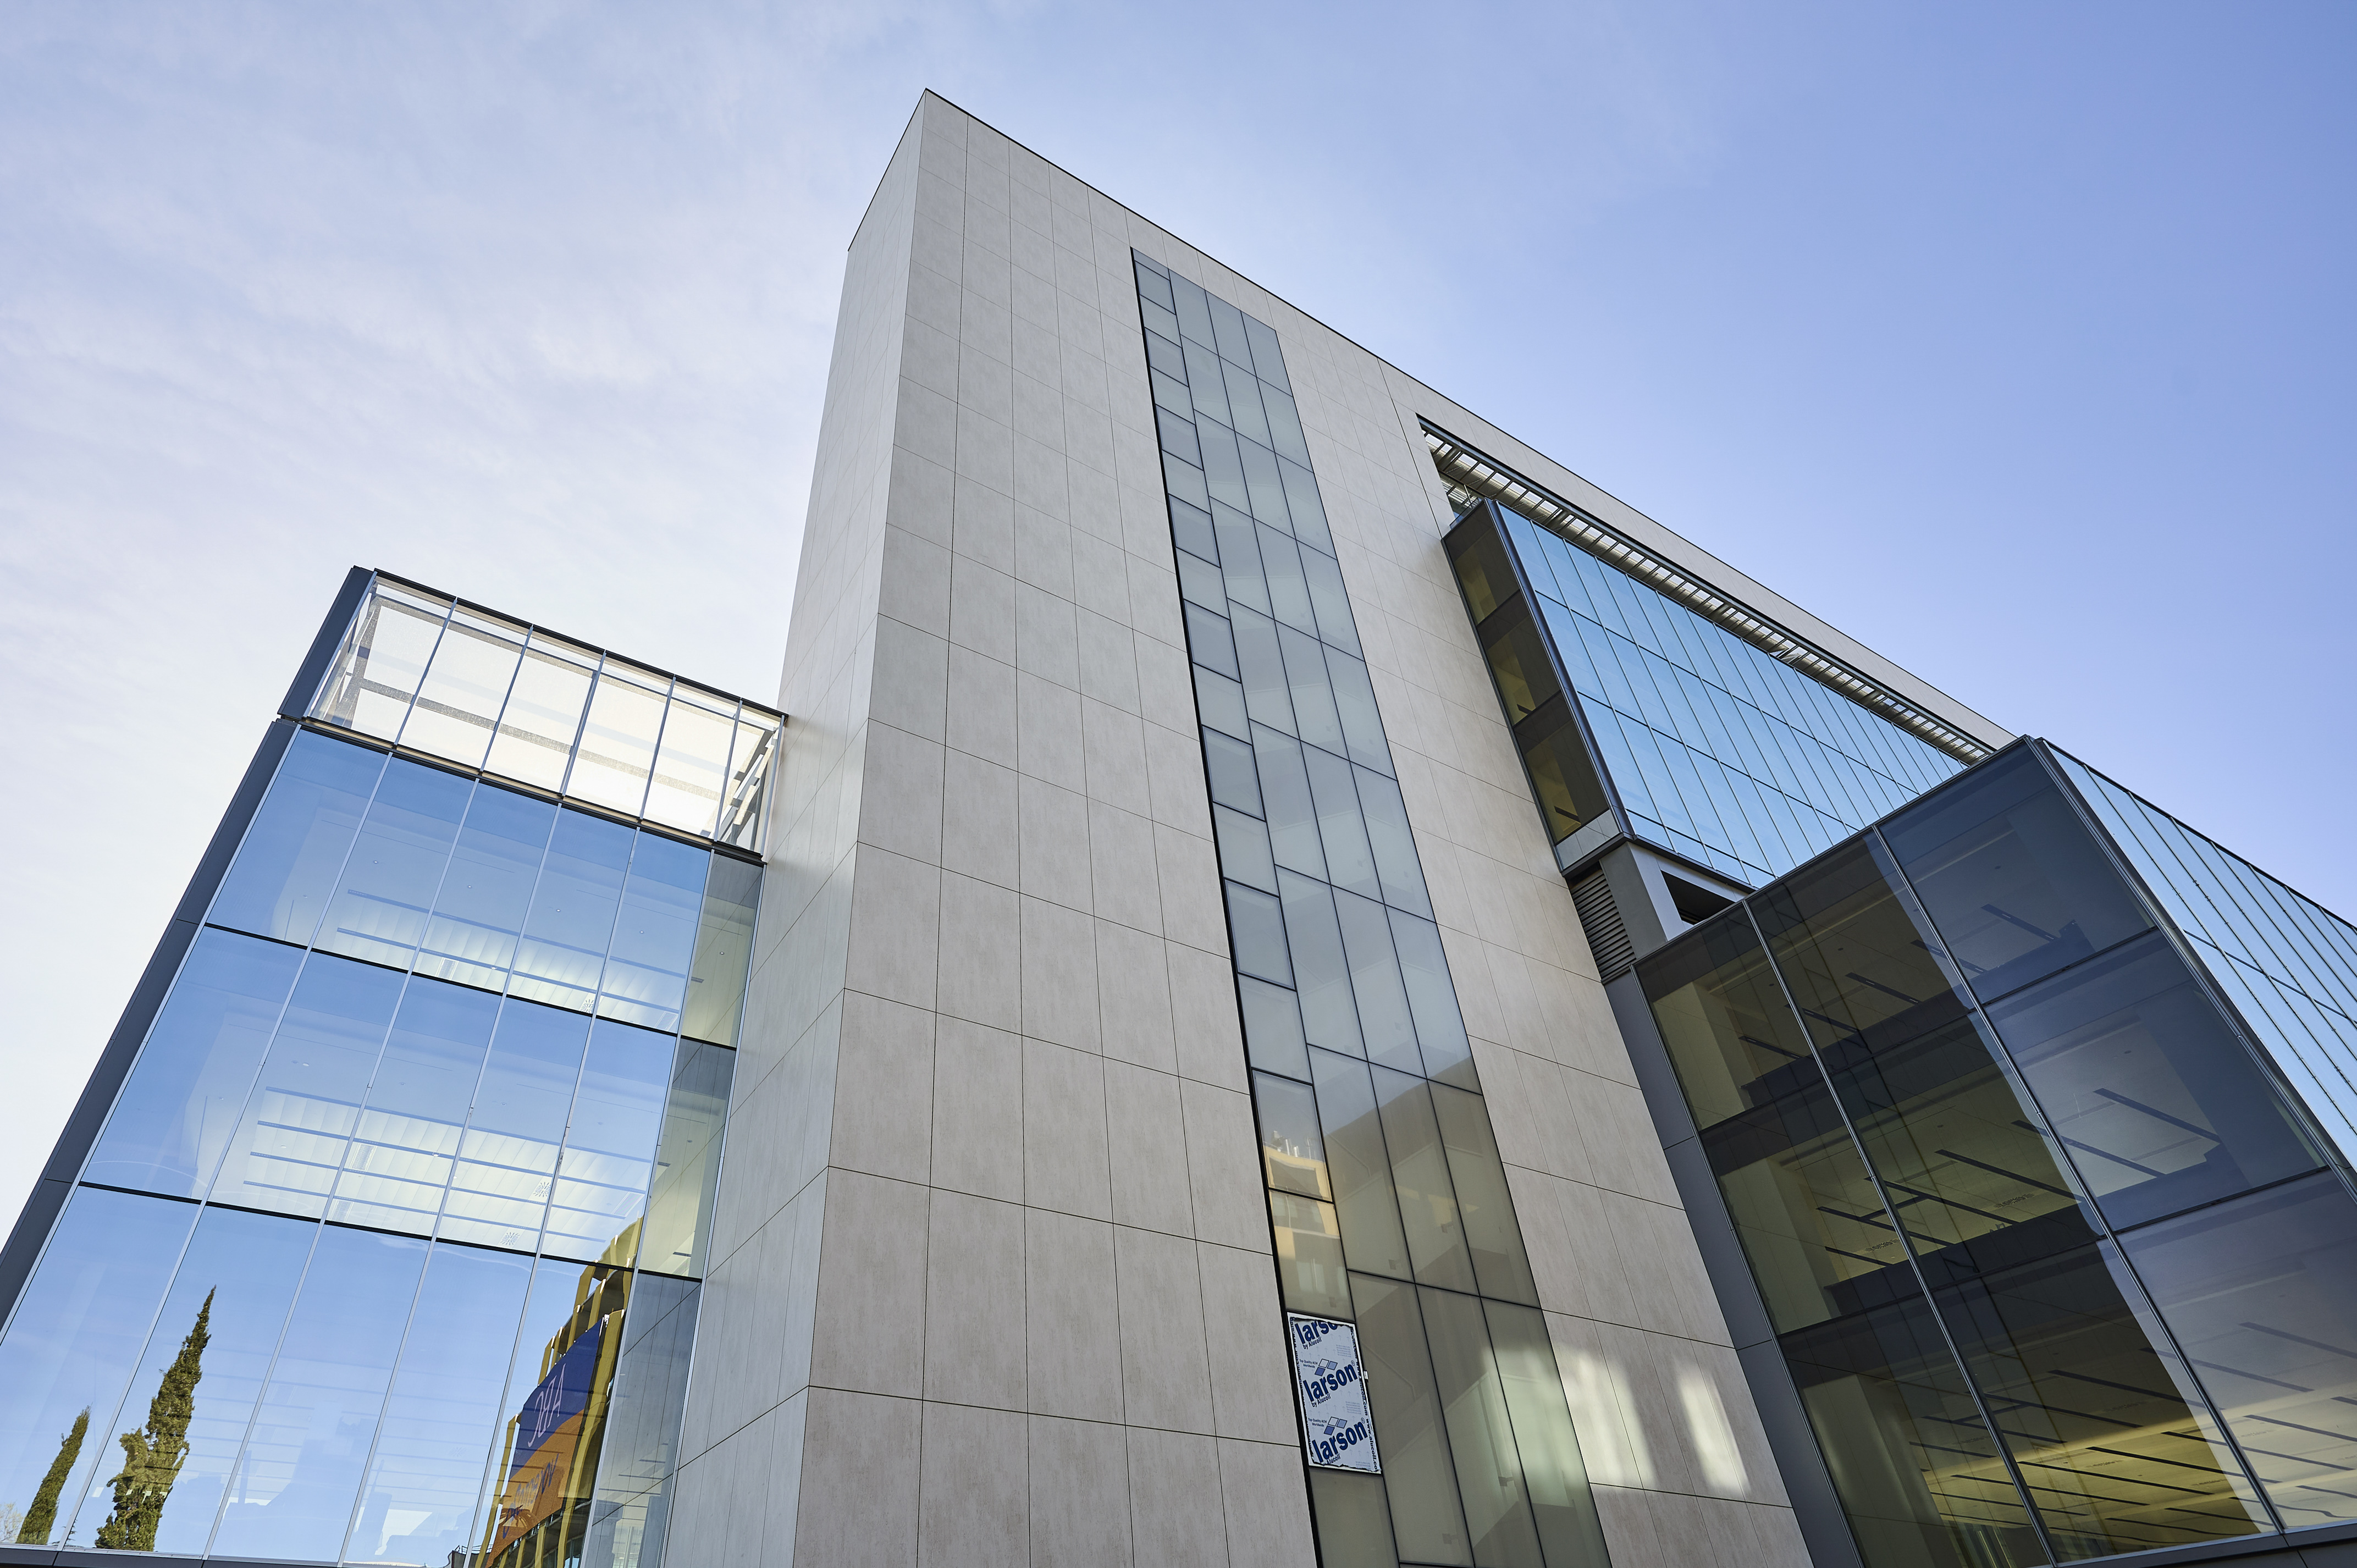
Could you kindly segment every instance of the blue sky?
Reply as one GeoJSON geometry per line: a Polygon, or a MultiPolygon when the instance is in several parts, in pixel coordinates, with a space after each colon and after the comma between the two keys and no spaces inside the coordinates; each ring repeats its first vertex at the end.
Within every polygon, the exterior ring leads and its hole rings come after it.
{"type": "Polygon", "coordinates": [[[2317,4],[1399,5],[725,5],[15,4],[0,13],[0,702],[14,766],[0,776],[12,886],[0,940],[19,1138],[0,1152],[0,1206],[28,1185],[346,565],[378,564],[758,697],[774,693],[845,244],[920,88],[931,86],[2008,726],[2050,736],[2343,912],[2357,912],[2343,583],[2352,572],[2356,9],[2317,4]]]}

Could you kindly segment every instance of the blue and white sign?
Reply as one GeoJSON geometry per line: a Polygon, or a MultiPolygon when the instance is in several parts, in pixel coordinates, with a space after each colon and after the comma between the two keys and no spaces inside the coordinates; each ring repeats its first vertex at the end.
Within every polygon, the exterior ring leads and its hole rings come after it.
{"type": "Polygon", "coordinates": [[[1308,1446],[1308,1461],[1314,1466],[1371,1473],[1381,1473],[1354,1324],[1295,1314],[1288,1314],[1288,1326],[1298,1394],[1308,1446]]]}

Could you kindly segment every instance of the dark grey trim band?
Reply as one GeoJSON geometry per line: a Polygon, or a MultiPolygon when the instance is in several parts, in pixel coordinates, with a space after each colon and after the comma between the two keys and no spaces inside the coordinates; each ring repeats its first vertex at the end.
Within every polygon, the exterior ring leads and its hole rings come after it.
{"type": "Polygon", "coordinates": [[[298,726],[282,718],[271,724],[61,1133],[42,1174],[0,1252],[0,1302],[12,1309],[90,1152],[188,949],[298,726]]]}
{"type": "Polygon", "coordinates": [[[354,618],[374,573],[355,565],[349,569],[346,578],[277,711],[283,717],[300,718],[306,714],[327,676],[346,629],[354,618]]]}

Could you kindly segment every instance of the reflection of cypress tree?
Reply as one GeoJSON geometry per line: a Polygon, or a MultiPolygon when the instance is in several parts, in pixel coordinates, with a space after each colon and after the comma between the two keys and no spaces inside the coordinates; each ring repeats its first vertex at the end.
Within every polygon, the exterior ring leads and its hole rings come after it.
{"type": "Polygon", "coordinates": [[[95,1542],[98,1547],[153,1552],[163,1509],[188,1454],[187,1433],[192,1414],[194,1391],[201,1377],[200,1359],[209,1340],[209,1319],[214,1294],[210,1291],[192,1327],[153,1398],[145,1430],[122,1434],[118,1439],[127,1455],[124,1469],[110,1480],[114,1495],[113,1511],[98,1530],[95,1542]]]}
{"type": "Polygon", "coordinates": [[[89,1425],[90,1412],[87,1406],[76,1418],[69,1433],[63,1436],[59,1450],[22,1521],[16,1539],[19,1543],[47,1544],[51,1532],[63,1484],[77,1459],[89,1425]]]}

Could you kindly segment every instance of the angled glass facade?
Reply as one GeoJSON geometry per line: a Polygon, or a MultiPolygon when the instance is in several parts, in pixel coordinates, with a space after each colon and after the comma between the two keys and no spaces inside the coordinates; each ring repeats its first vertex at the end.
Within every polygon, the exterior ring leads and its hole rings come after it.
{"type": "Polygon", "coordinates": [[[1284,1305],[1357,1326],[1381,1474],[1311,1465],[1310,1484],[1322,1561],[1330,1568],[1387,1568],[1400,1563],[1540,1568],[1605,1563],[1603,1541],[1550,1344],[1277,341],[1268,327],[1141,256],[1135,267],[1233,955],[1284,1305]]]}
{"type": "Polygon", "coordinates": [[[1860,1548],[1871,1564],[2060,1562],[2266,1536],[2357,1519],[2357,1432],[2346,1419],[2357,1296],[2347,1289],[2357,1218],[2345,1168],[2259,1040],[2123,864],[2051,753],[2021,742],[1640,961],[1636,972],[1781,1350],[1860,1548]]]}
{"type": "Polygon", "coordinates": [[[1620,830],[1750,887],[1780,875],[1956,773],[1964,764],[1598,556],[1493,501],[1480,500],[1455,524],[1447,543],[1551,834],[1567,863],[1610,835],[1580,832],[1610,800],[1623,819],[1620,830]],[[1586,736],[1595,762],[1570,755],[1575,733],[1586,736]]]}
{"type": "Polygon", "coordinates": [[[728,802],[758,790],[780,718],[567,645],[568,696],[518,696],[544,638],[443,596],[377,577],[365,583],[326,680],[265,741],[268,777],[0,1340],[0,1495],[23,1498],[18,1543],[290,1562],[651,1564],[657,1561],[759,884],[728,802]],[[625,671],[640,706],[624,717],[597,694],[625,671]],[[499,746],[526,729],[537,737],[511,758],[499,746]]]}

